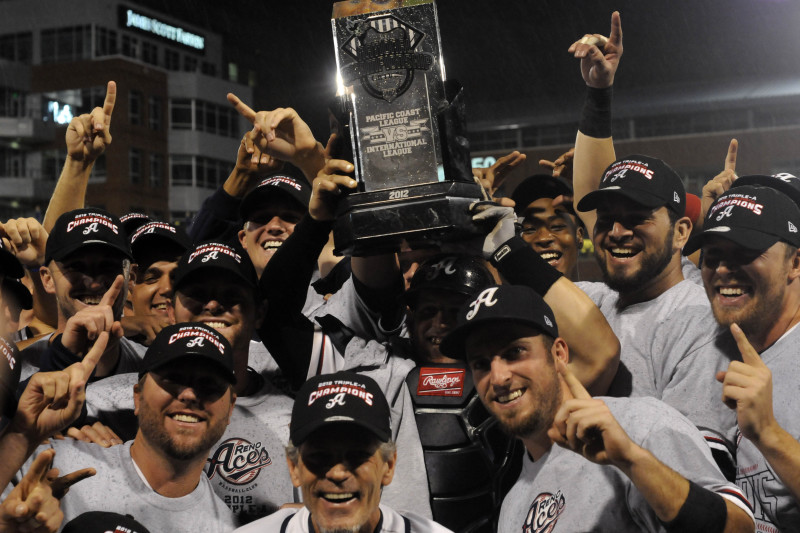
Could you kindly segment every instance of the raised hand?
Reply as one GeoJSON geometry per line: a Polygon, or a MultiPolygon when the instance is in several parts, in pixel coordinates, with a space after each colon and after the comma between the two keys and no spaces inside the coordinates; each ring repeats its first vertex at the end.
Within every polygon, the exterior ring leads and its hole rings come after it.
{"type": "Polygon", "coordinates": [[[111,117],[114,109],[116,97],[116,85],[114,81],[108,81],[106,97],[102,108],[96,107],[90,113],[81,115],[71,120],[65,135],[68,157],[74,160],[83,162],[85,166],[95,161],[105,150],[112,140],[110,132],[111,117]]]}
{"type": "Polygon", "coordinates": [[[336,209],[336,204],[341,193],[340,187],[355,189],[358,182],[349,176],[342,175],[354,171],[353,164],[347,161],[336,159],[328,159],[313,181],[312,194],[309,203],[309,213],[312,218],[319,221],[326,220],[333,220],[336,209]]]}
{"type": "Polygon", "coordinates": [[[553,177],[561,177],[570,181],[572,180],[572,160],[573,162],[575,148],[573,147],[566,152],[562,154],[554,161],[545,160],[543,159],[539,160],[539,165],[551,170],[553,177]]]}
{"type": "Polygon", "coordinates": [[[557,359],[556,364],[558,372],[563,378],[573,398],[564,402],[556,413],[553,425],[548,431],[548,435],[554,443],[578,453],[594,463],[619,465],[626,462],[632,451],[637,448],[613,416],[605,403],[592,397],[563,361],[557,359]]]}
{"type": "Polygon", "coordinates": [[[12,422],[12,430],[25,435],[31,447],[35,447],[43,440],[64,429],[77,419],[81,412],[85,398],[85,386],[95,369],[108,343],[109,332],[103,331],[98,334],[92,347],[81,362],[72,365],[62,371],[37,373],[32,376],[19,401],[17,412],[12,422]]]}
{"type": "Polygon", "coordinates": [[[735,171],[738,151],[738,141],[735,139],[731,139],[725,160],[723,171],[708,182],[703,188],[701,202],[701,212],[698,218],[698,229],[701,229],[709,209],[716,199],[730,188],[732,184],[737,178],[735,171]]]}
{"type": "Polygon", "coordinates": [[[719,371],[715,378],[723,384],[722,400],[730,408],[736,410],[739,429],[744,437],[754,442],[758,442],[767,430],[778,429],[778,424],[774,417],[772,395],[772,377],[771,372],[747,339],[744,333],[737,324],[731,324],[730,330],[736,342],[743,361],[731,361],[727,371],[719,371]]]}
{"type": "Polygon", "coordinates": [[[63,521],[63,514],[60,509],[59,500],[73,484],[96,474],[95,470],[91,468],[83,469],[58,478],[58,470],[51,467],[55,454],[55,450],[50,449],[41,452],[33,461],[27,473],[0,506],[0,530],[5,533],[30,532],[56,532],[63,521]]]}
{"type": "Polygon", "coordinates": [[[19,218],[9,220],[0,226],[0,236],[6,238],[16,256],[24,266],[38,267],[43,265],[44,261],[45,250],[48,233],[35,218],[19,218]]]}
{"type": "Polygon", "coordinates": [[[254,125],[251,140],[262,153],[283,161],[288,161],[303,170],[307,177],[313,178],[323,165],[323,147],[314,137],[309,127],[292,108],[278,108],[274,110],[257,112],[248,106],[232,93],[228,93],[227,99],[241,115],[254,125]]]}
{"type": "Polygon", "coordinates": [[[493,197],[495,193],[515,168],[525,161],[527,156],[518,151],[514,151],[496,160],[494,164],[487,168],[473,168],[472,172],[479,180],[484,189],[493,197]]]}
{"type": "Polygon", "coordinates": [[[123,333],[122,326],[115,316],[114,307],[123,285],[123,276],[119,274],[96,306],[87,306],[68,319],[61,341],[65,348],[76,354],[82,354],[90,343],[96,339],[101,332],[109,332],[117,338],[121,337],[123,333]]]}
{"type": "Polygon", "coordinates": [[[598,34],[587,34],[570,46],[568,52],[581,60],[581,72],[584,80],[588,86],[596,88],[606,88],[612,86],[623,50],[620,13],[616,11],[612,13],[610,34],[608,38],[598,34]],[[602,51],[598,46],[602,46],[602,51]]]}

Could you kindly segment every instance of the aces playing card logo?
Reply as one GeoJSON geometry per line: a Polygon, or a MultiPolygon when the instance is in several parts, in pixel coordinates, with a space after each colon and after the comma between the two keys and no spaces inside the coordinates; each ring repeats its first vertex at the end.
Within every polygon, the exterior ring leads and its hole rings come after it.
{"type": "Polygon", "coordinates": [[[364,88],[371,96],[391,102],[406,92],[413,82],[415,70],[430,70],[434,62],[432,54],[415,51],[425,37],[424,33],[391,14],[364,20],[347,22],[347,30],[352,34],[342,47],[342,51],[356,60],[342,69],[342,74],[345,84],[350,85],[354,80],[359,80],[364,88]]]}
{"type": "Polygon", "coordinates": [[[272,461],[268,452],[263,446],[261,442],[254,443],[238,438],[231,438],[221,443],[211,457],[207,459],[207,477],[212,480],[216,474],[229,483],[236,485],[244,485],[253,481],[264,467],[271,465],[272,461]]]}
{"type": "Polygon", "coordinates": [[[553,531],[558,519],[565,507],[565,498],[560,490],[554,494],[550,493],[541,493],[534,499],[526,517],[522,530],[523,533],[549,533],[553,531]]]}

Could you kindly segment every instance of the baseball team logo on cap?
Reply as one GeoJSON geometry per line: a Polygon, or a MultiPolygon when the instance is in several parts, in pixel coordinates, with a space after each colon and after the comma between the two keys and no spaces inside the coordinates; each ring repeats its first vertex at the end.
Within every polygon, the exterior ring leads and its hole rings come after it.
{"type": "Polygon", "coordinates": [[[495,326],[499,324],[521,324],[529,326],[554,338],[558,337],[558,330],[552,310],[542,298],[530,287],[518,285],[500,285],[484,289],[475,299],[464,304],[457,315],[458,319],[457,326],[446,335],[440,345],[440,352],[447,356],[458,359],[464,359],[466,355],[466,343],[468,336],[481,326],[495,326]]]}
{"type": "Polygon", "coordinates": [[[72,210],[63,214],[57,219],[47,240],[45,252],[45,261],[56,260],[62,260],[77,250],[85,246],[98,245],[109,247],[117,250],[130,259],[131,253],[126,233],[122,228],[118,218],[104,210],[93,208],[72,210]]]}
{"type": "Polygon", "coordinates": [[[103,225],[111,230],[115,234],[119,234],[119,228],[110,217],[96,212],[91,212],[79,215],[67,224],[66,231],[68,234],[74,230],[82,230],[82,235],[86,235],[99,232],[99,225],[103,225]]]}
{"type": "Polygon", "coordinates": [[[177,236],[177,229],[173,226],[167,223],[159,222],[150,222],[138,228],[131,237],[131,243],[134,243],[137,239],[143,235],[148,235],[155,234],[157,230],[170,233],[177,236]]]}
{"type": "Polygon", "coordinates": [[[233,259],[238,263],[242,263],[242,256],[236,252],[233,248],[227,245],[219,243],[207,243],[198,247],[189,255],[187,263],[190,264],[196,259],[200,258],[201,262],[205,263],[219,259],[219,254],[222,253],[233,259]]]}
{"type": "Polygon", "coordinates": [[[188,357],[204,360],[214,364],[222,371],[221,375],[225,377],[230,383],[236,383],[236,379],[233,369],[233,351],[228,341],[214,329],[201,322],[170,325],[161,330],[148,348],[143,359],[142,369],[139,374],[141,378],[146,372],[154,371],[173,361],[188,357]]]}
{"type": "Polygon", "coordinates": [[[367,376],[351,372],[340,372],[333,374],[313,377],[304,383],[297,395],[292,412],[290,428],[290,438],[294,444],[299,445],[315,431],[328,424],[345,422],[360,426],[370,431],[382,441],[388,441],[391,437],[391,413],[383,393],[375,381],[367,376]]]}
{"type": "Polygon", "coordinates": [[[797,229],[800,224],[800,208],[787,196],[776,188],[752,185],[741,185],[730,189],[718,198],[708,211],[702,233],[692,236],[684,247],[683,254],[688,255],[701,248],[707,235],[719,235],[745,248],[753,250],[765,250],[780,240],[795,246],[800,246],[800,234],[797,229]]]}
{"type": "Polygon", "coordinates": [[[220,336],[213,331],[208,329],[189,326],[186,327],[181,327],[178,332],[171,335],[168,340],[167,344],[171,345],[181,340],[188,339],[185,345],[187,348],[202,347],[205,341],[209,341],[212,345],[216,347],[221,355],[225,355],[225,347],[220,340],[220,336]]]}
{"type": "Polygon", "coordinates": [[[576,206],[579,211],[589,211],[597,208],[603,199],[611,195],[620,195],[648,208],[665,206],[682,216],[685,211],[685,189],[679,175],[662,160],[644,155],[631,155],[613,162],[605,171],[598,189],[585,195],[576,206]]]}
{"type": "Polygon", "coordinates": [[[282,184],[287,185],[292,187],[298,191],[302,191],[302,187],[297,181],[292,178],[284,176],[274,176],[263,179],[257,187],[276,186],[282,184]]]}

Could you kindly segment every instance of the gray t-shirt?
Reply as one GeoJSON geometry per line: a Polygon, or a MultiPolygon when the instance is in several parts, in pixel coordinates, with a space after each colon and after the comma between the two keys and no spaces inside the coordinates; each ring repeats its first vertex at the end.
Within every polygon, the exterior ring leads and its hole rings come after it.
{"type": "MultiPolygon", "coordinates": [[[[521,475],[503,502],[498,531],[503,533],[525,531],[610,531],[619,532],[664,531],[655,513],[634,484],[617,467],[594,464],[575,452],[553,445],[550,451],[534,463],[526,453],[521,475]]],[[[718,493],[751,514],[744,497],[735,485],[727,482],[717,468],[702,438],[690,421],[662,402],[652,398],[602,398],[620,425],[634,442],[647,449],[662,462],[699,486],[718,493]]]]}
{"type": "Polygon", "coordinates": [[[164,497],[153,490],[138,473],[130,454],[131,442],[110,448],[66,439],[41,446],[25,464],[18,475],[23,476],[38,453],[50,447],[56,450],[53,466],[63,474],[87,467],[96,468],[97,474],[72,486],[67,494],[61,501],[61,508],[64,514],[62,527],[81,514],[92,511],[108,511],[131,515],[150,531],[227,533],[236,527],[233,514],[214,493],[207,478],[201,475],[197,487],[188,495],[177,498],[164,497]]]}
{"type": "MultiPolygon", "coordinates": [[[[300,509],[285,509],[251,524],[237,529],[235,533],[315,533],[309,526],[310,514],[308,508],[304,507],[300,509]]],[[[374,533],[452,533],[450,530],[439,524],[428,519],[409,512],[399,513],[381,503],[380,508],[382,516],[380,526],[374,533]]]]}
{"type": "MultiPolygon", "coordinates": [[[[120,357],[115,374],[120,374],[139,371],[147,347],[123,337],[119,339],[120,357]]],[[[47,349],[53,333],[44,336],[28,346],[19,353],[22,360],[21,375],[20,381],[28,379],[31,375],[39,371],[41,364],[41,357],[47,349]]]]}
{"type": "MultiPolygon", "coordinates": [[[[736,482],[753,503],[756,522],[756,531],[762,532],[777,531],[800,531],[800,506],[759,451],[750,441],[739,434],[736,482]]],[[[798,373],[798,352],[800,345],[800,329],[796,326],[760,355],[762,359],[772,372],[773,388],[773,407],[774,415],[779,425],[795,439],[800,440],[800,377],[798,373]]]]}
{"type": "MultiPolygon", "coordinates": [[[[255,395],[237,398],[230,424],[221,439],[210,451],[204,475],[214,491],[236,515],[238,526],[274,512],[283,504],[299,501],[292,484],[285,458],[285,447],[289,439],[289,425],[293,400],[266,381],[255,395]]],[[[88,416],[105,424],[125,438],[129,438],[136,433],[137,421],[133,413],[133,398],[132,389],[138,378],[136,374],[127,374],[108,378],[88,386],[86,401],[88,416]]]]}
{"type": "Polygon", "coordinates": [[[675,408],[690,419],[702,432],[711,446],[724,452],[734,450],[736,415],[721,402],[722,386],[715,378],[717,371],[726,370],[731,360],[740,360],[740,355],[731,341],[730,333],[716,322],[703,288],[692,281],[683,280],[654,299],[619,308],[619,294],[603,283],[581,282],[577,284],[595,303],[604,315],[621,343],[620,367],[608,392],[609,396],[624,397],[648,396],[658,398],[675,408]]]}

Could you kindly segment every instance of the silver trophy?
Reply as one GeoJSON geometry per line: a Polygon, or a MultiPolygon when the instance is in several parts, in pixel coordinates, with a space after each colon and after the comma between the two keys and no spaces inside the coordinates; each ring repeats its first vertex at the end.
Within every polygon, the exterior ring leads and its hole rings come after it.
{"type": "Polygon", "coordinates": [[[446,82],[438,28],[436,7],[433,0],[368,0],[358,3],[348,0],[334,4],[332,22],[337,64],[338,94],[332,109],[346,145],[341,157],[353,160],[358,189],[340,202],[334,235],[337,251],[354,255],[367,255],[399,250],[404,241],[413,247],[472,237],[477,233],[468,213],[468,205],[482,198],[481,190],[472,177],[465,128],[462,91],[454,83],[446,82]]]}

